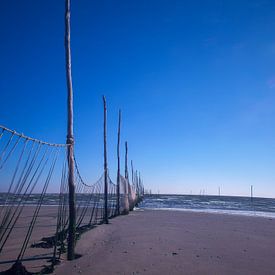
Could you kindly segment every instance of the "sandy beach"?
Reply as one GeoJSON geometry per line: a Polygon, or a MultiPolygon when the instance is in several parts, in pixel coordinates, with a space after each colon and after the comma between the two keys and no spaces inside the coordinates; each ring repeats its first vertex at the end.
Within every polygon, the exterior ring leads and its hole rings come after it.
{"type": "MultiPolygon", "coordinates": [[[[56,228],[58,207],[56,206],[42,206],[41,208],[25,253],[24,255],[24,259],[34,258],[32,257],[47,258],[33,261],[24,261],[23,263],[27,270],[31,272],[37,272],[41,271],[44,267],[50,265],[49,260],[53,255],[53,246],[45,247],[32,247],[32,245],[41,243],[41,239],[44,237],[50,237],[54,236],[56,232],[56,228]]],[[[22,244],[27,232],[32,219],[35,208],[34,206],[25,206],[25,207],[21,214],[4,247],[2,252],[0,254],[0,272],[9,269],[13,263],[16,259],[20,251],[22,244]]],[[[90,219],[90,215],[91,211],[87,211],[85,215],[81,224],[86,225],[90,219]]],[[[65,259],[67,254],[62,254],[61,257],[65,259]]],[[[98,210],[98,216],[101,216],[100,210],[98,210]]],[[[78,209],[79,213],[82,209],[78,209]]]]}
{"type": "MultiPolygon", "coordinates": [[[[31,237],[24,258],[37,257],[51,257],[53,252],[53,248],[31,248],[30,245],[40,242],[42,237],[46,237],[53,236],[56,231],[56,225],[57,207],[42,207],[31,237]]],[[[3,262],[15,260],[17,258],[30,223],[33,215],[34,207],[32,206],[26,206],[23,211],[19,219],[9,237],[0,255],[0,271],[7,270],[13,263],[5,263],[3,262]]],[[[46,260],[38,260],[34,261],[26,262],[23,263],[29,271],[36,272],[40,271],[47,262],[46,260]]]]}
{"type": "Polygon", "coordinates": [[[172,211],[163,211],[137,210],[126,216],[121,216],[111,220],[109,225],[101,225],[83,235],[77,244],[76,251],[83,256],[71,262],[63,261],[55,270],[54,274],[189,274],[275,274],[275,220],[269,218],[216,214],[199,213],[172,211]]]}

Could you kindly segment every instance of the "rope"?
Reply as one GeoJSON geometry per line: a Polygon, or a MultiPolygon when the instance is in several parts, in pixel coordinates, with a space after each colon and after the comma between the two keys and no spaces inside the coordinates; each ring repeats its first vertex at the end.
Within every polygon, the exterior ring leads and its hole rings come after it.
{"type": "Polygon", "coordinates": [[[7,156],[1,164],[0,166],[0,170],[2,169],[4,165],[12,154],[17,146],[21,138],[22,137],[18,137],[17,141],[16,142],[13,146],[9,152],[7,156]]]}
{"type": "MultiPolygon", "coordinates": [[[[0,239],[0,245],[3,239],[5,239],[4,240],[0,248],[0,252],[1,252],[7,240],[19,217],[22,212],[28,198],[29,198],[38,182],[46,165],[48,161],[49,157],[47,159],[44,163],[43,166],[42,164],[43,162],[47,152],[47,150],[46,149],[34,173],[22,197],[20,202],[18,204],[16,210],[18,209],[23,200],[24,197],[26,199],[25,200],[24,203],[12,225],[8,233],[5,238],[4,237],[4,236],[9,228],[10,225],[12,221],[13,220],[11,219],[6,228],[0,239]],[[33,181],[34,180],[37,173],[38,173],[38,175],[29,193],[26,198],[25,197],[26,194],[33,181]],[[42,167],[39,173],[38,172],[41,166],[42,165],[42,167]]],[[[14,215],[13,214],[12,218],[14,217],[14,215]]]]}
{"type": "MultiPolygon", "coordinates": [[[[68,167],[66,151],[68,145],[50,143],[29,137],[0,125],[0,172],[8,172],[10,177],[4,181],[8,183],[6,188],[8,190],[3,198],[3,204],[0,208],[0,254],[7,245],[8,240],[12,238],[12,233],[22,217],[24,213],[25,206],[34,201],[34,205],[31,209],[30,221],[28,225],[25,229],[24,236],[18,250],[16,263],[23,261],[30,241],[39,219],[42,215],[41,210],[42,205],[47,201],[47,191],[52,178],[56,179],[54,175],[55,168],[59,159],[60,152],[64,152],[63,158],[60,164],[60,170],[59,178],[60,184],[58,196],[54,196],[54,199],[58,198],[56,216],[51,218],[56,219],[56,226],[53,235],[40,241],[51,244],[52,252],[46,254],[51,256],[52,266],[65,250],[67,243],[68,226],[69,222],[68,207],[68,167]]],[[[104,174],[95,182],[91,184],[87,184],[83,179],[80,173],[78,164],[74,155],[75,164],[74,171],[74,179],[76,195],[76,226],[77,234],[80,234],[94,225],[103,223],[104,219],[104,174]]],[[[108,197],[107,212],[109,219],[119,214],[121,209],[127,208],[127,205],[122,205],[125,199],[129,203],[129,199],[134,198],[135,204],[139,194],[139,189],[141,185],[136,176],[134,182],[130,185],[129,180],[119,175],[119,188],[121,185],[121,208],[117,204],[117,185],[111,179],[108,174],[107,180],[108,188],[108,197]]],[[[33,245],[30,247],[38,247],[33,245]]],[[[5,255],[6,251],[2,253],[5,255]]]]}
{"type": "Polygon", "coordinates": [[[0,124],[0,129],[1,129],[8,132],[12,133],[12,134],[25,139],[31,140],[38,143],[42,143],[40,144],[56,147],[66,147],[69,145],[65,144],[49,143],[44,141],[33,138],[26,136],[22,133],[21,134],[16,132],[17,131],[11,130],[9,129],[1,125],[0,124]]]}
{"type": "Polygon", "coordinates": [[[1,127],[0,139],[1,139],[5,130],[2,128],[1,127]]]}
{"type": "MultiPolygon", "coordinates": [[[[5,146],[2,150],[1,154],[0,155],[0,162],[2,160],[3,156],[4,156],[6,151],[10,144],[14,136],[14,133],[12,133],[12,136],[11,134],[8,140],[8,141],[5,146]]],[[[2,134],[3,136],[4,131],[3,129],[2,134]]],[[[2,136],[1,137],[2,139],[2,136]]]]}
{"type": "Polygon", "coordinates": [[[58,150],[55,152],[55,156],[52,163],[45,182],[42,192],[34,214],[25,239],[20,252],[17,259],[18,260],[22,259],[26,250],[27,246],[28,243],[35,224],[38,215],[47,189],[53,172],[56,162],[58,156],[60,152],[60,150],[58,150]]]}

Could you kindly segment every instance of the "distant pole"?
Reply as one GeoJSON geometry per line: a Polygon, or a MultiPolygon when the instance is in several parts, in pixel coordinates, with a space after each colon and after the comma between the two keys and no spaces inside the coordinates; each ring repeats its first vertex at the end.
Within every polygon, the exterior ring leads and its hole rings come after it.
{"type": "Polygon", "coordinates": [[[139,184],[138,174],[136,173],[138,173],[136,169],[135,174],[135,179],[137,184],[137,188],[138,198],[140,195],[140,184],[139,186],[140,182],[139,184]]]}
{"type": "Polygon", "coordinates": [[[144,196],[144,190],[143,181],[141,177],[141,173],[139,171],[139,179],[141,187],[142,192],[142,196],[144,196]]]}
{"type": "MultiPolygon", "coordinates": [[[[134,189],[135,195],[134,193],[135,197],[135,201],[136,200],[137,192],[137,188],[136,183],[134,179],[134,173],[133,162],[131,159],[131,175],[132,185],[134,189]]],[[[136,204],[136,202],[133,203],[136,204]]]]}
{"type": "Polygon", "coordinates": [[[128,144],[126,140],[125,145],[125,177],[126,181],[125,182],[124,199],[125,209],[123,214],[128,214],[129,212],[129,189],[128,182],[129,184],[128,177],[128,144]]]}
{"type": "Polygon", "coordinates": [[[105,96],[103,96],[104,114],[104,223],[108,224],[108,176],[107,159],[107,113],[106,100],[105,96]]]}
{"type": "Polygon", "coordinates": [[[65,46],[66,68],[67,92],[67,138],[66,142],[68,146],[67,147],[68,174],[69,200],[69,214],[68,237],[68,245],[67,260],[73,260],[75,256],[74,250],[75,246],[75,235],[76,219],[75,196],[74,171],[74,147],[73,124],[73,89],[72,84],[71,61],[70,34],[70,0],[66,0],[65,9],[65,46]]]}
{"type": "Polygon", "coordinates": [[[125,177],[128,181],[129,176],[128,175],[128,144],[126,140],[125,145],[125,177]]]}
{"type": "Polygon", "coordinates": [[[119,110],[118,130],[118,134],[117,149],[117,162],[118,160],[117,166],[118,164],[117,173],[117,205],[116,214],[119,215],[120,213],[120,138],[121,120],[121,110],[119,110]]]}
{"type": "Polygon", "coordinates": [[[253,185],[251,185],[250,189],[251,201],[253,201],[253,185]]]}
{"type": "Polygon", "coordinates": [[[133,162],[131,159],[131,172],[132,184],[134,184],[134,173],[133,162]]]}
{"type": "Polygon", "coordinates": [[[141,179],[141,175],[139,171],[138,176],[138,180],[140,188],[141,194],[142,196],[142,188],[141,179]]]}
{"type": "Polygon", "coordinates": [[[221,191],[219,186],[218,190],[218,194],[220,197],[221,193],[220,191],[221,191]]]}

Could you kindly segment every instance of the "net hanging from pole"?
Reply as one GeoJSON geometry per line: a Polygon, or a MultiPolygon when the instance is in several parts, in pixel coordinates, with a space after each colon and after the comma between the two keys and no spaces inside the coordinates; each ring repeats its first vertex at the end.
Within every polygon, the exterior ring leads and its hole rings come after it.
{"type": "MultiPolygon", "coordinates": [[[[63,163],[66,158],[66,144],[52,144],[28,137],[24,135],[0,126],[0,180],[1,178],[0,190],[0,270],[6,270],[14,263],[26,262],[29,268],[31,260],[37,260],[43,265],[47,266],[47,260],[53,260],[55,248],[55,245],[49,246],[45,249],[37,248],[35,244],[41,240],[46,234],[56,234],[57,212],[59,199],[59,195],[55,192],[59,189],[62,167],[63,163]]],[[[41,271],[34,268],[33,271],[41,271]]]]}
{"type": "MultiPolygon", "coordinates": [[[[26,269],[32,272],[51,271],[54,264],[65,257],[65,253],[67,249],[67,244],[69,217],[69,210],[67,145],[50,143],[31,138],[4,127],[0,125],[0,258],[0,271],[26,269]]],[[[76,212],[76,233],[77,239],[84,232],[104,222],[104,174],[94,183],[88,184],[82,179],[77,163],[74,157],[75,166],[74,173],[76,212]]],[[[107,180],[108,188],[108,199],[107,208],[108,218],[112,218],[119,214],[125,214],[134,209],[142,195],[142,184],[136,175],[132,182],[120,175],[119,179],[120,191],[120,198],[119,213],[117,211],[117,185],[111,179],[108,172],[107,180]]]]}

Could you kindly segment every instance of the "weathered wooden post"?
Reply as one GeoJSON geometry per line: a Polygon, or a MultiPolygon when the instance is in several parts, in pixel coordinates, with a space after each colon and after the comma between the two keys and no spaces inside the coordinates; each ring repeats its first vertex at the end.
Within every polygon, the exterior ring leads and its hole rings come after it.
{"type": "Polygon", "coordinates": [[[134,179],[134,173],[133,162],[131,159],[131,171],[132,185],[134,188],[133,192],[134,191],[135,192],[134,197],[134,206],[136,205],[136,201],[137,191],[136,183],[134,179]]]}
{"type": "Polygon", "coordinates": [[[133,162],[131,159],[131,174],[132,184],[134,184],[134,177],[133,172],[134,174],[133,170],[134,170],[133,166],[133,162]]]}
{"type": "Polygon", "coordinates": [[[121,110],[119,110],[118,130],[118,134],[117,149],[117,162],[118,160],[117,166],[118,164],[117,173],[117,198],[116,211],[116,215],[119,215],[120,213],[120,138],[121,120],[121,110]]]}
{"type": "Polygon", "coordinates": [[[140,187],[138,177],[138,173],[136,169],[135,174],[135,178],[137,185],[138,200],[139,200],[140,194],[140,187]]]}
{"type": "Polygon", "coordinates": [[[104,223],[108,224],[108,176],[107,159],[107,113],[106,100],[105,96],[103,96],[104,114],[104,136],[104,223]]]}
{"type": "Polygon", "coordinates": [[[69,198],[69,215],[68,238],[68,251],[67,256],[68,260],[73,260],[75,256],[74,250],[75,246],[75,226],[76,220],[75,197],[74,170],[74,147],[73,124],[73,89],[72,84],[71,61],[70,34],[70,0],[66,0],[65,11],[65,44],[66,66],[67,94],[68,94],[67,101],[67,113],[68,118],[67,125],[67,149],[68,171],[68,176],[69,198]]]}
{"type": "Polygon", "coordinates": [[[128,144],[126,140],[125,145],[125,179],[128,180],[128,144]]]}
{"type": "Polygon", "coordinates": [[[144,188],[143,181],[141,177],[140,172],[139,171],[140,185],[141,183],[142,192],[142,196],[144,196],[144,188]]]}
{"type": "Polygon", "coordinates": [[[122,214],[124,214],[124,215],[129,213],[129,197],[128,178],[128,145],[126,141],[125,143],[125,174],[124,191],[124,210],[122,214]]]}

